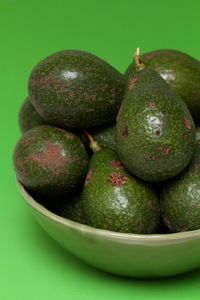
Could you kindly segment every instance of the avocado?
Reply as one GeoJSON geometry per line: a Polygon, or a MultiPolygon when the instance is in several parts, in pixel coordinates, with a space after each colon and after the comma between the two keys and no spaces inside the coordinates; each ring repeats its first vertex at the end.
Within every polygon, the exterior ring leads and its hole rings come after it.
{"type": "Polygon", "coordinates": [[[83,51],[73,50],[66,50],[54,54],[48,57],[35,66],[29,77],[28,88],[32,103],[41,116],[51,124],[59,127],[66,128],[77,129],[95,127],[106,124],[112,124],[115,120],[119,108],[122,101],[124,88],[124,76],[106,62],[94,55],[83,51]]]}
{"type": "Polygon", "coordinates": [[[133,77],[130,78],[125,91],[125,95],[117,118],[117,128],[116,141],[119,157],[125,167],[131,172],[140,178],[146,181],[157,182],[165,180],[179,174],[188,164],[192,157],[195,145],[195,128],[193,120],[187,106],[177,94],[165,81],[157,72],[141,64],[136,54],[136,60],[138,59],[138,70],[133,72],[133,77]]]}
{"type": "Polygon", "coordinates": [[[67,202],[66,200],[60,209],[59,214],[59,215],[63,217],[82,224],[87,224],[83,211],[82,203],[81,192],[80,192],[70,197],[70,202],[67,198],[67,202]]]}
{"type": "Polygon", "coordinates": [[[88,225],[98,228],[119,232],[140,233],[155,233],[158,229],[160,218],[160,211],[157,197],[156,196],[149,184],[144,182],[132,175],[124,168],[117,155],[113,150],[104,148],[94,153],[91,159],[82,194],[83,210],[88,225]]]}
{"type": "Polygon", "coordinates": [[[94,130],[91,130],[91,133],[94,138],[97,142],[101,148],[108,148],[114,151],[116,151],[116,144],[115,140],[116,130],[116,124],[113,125],[101,128],[98,128],[94,130]]]}
{"type": "Polygon", "coordinates": [[[22,133],[24,133],[30,129],[34,127],[47,124],[47,123],[39,114],[35,109],[31,102],[29,97],[28,96],[22,104],[19,111],[18,120],[19,126],[22,133]]]}
{"type": "MultiPolygon", "coordinates": [[[[196,120],[200,120],[200,91],[199,87],[200,77],[200,62],[196,59],[182,52],[175,50],[170,50],[165,49],[161,50],[158,50],[147,53],[141,56],[141,60],[142,60],[146,67],[152,68],[160,74],[172,88],[174,88],[178,95],[180,95],[187,105],[191,113],[192,117],[196,120]]],[[[126,71],[125,76],[128,78],[133,72],[135,68],[134,64],[131,64],[126,71]]]]}
{"type": "Polygon", "coordinates": [[[19,140],[16,145],[14,150],[13,157],[14,168],[18,179],[26,188],[38,193],[41,196],[55,197],[68,194],[77,189],[83,182],[87,171],[88,161],[88,156],[81,140],[74,134],[68,131],[54,127],[45,125],[40,125],[42,126],[35,127],[26,132],[19,140]]]}
{"type": "MultiPolygon", "coordinates": [[[[116,130],[116,124],[113,124],[113,125],[95,128],[90,130],[90,133],[97,142],[101,148],[108,148],[114,150],[112,151],[116,151],[116,144],[115,140],[116,130]]],[[[80,136],[85,145],[88,147],[89,145],[88,139],[84,133],[83,132],[80,136]]]]}
{"type": "Polygon", "coordinates": [[[165,225],[170,232],[176,232],[187,231],[191,230],[200,229],[200,145],[197,141],[197,145],[191,162],[187,168],[178,176],[170,180],[163,185],[160,198],[161,202],[161,209],[163,218],[165,225]]]}
{"type": "Polygon", "coordinates": [[[196,127],[196,141],[200,140],[200,126],[199,123],[196,127]]]}

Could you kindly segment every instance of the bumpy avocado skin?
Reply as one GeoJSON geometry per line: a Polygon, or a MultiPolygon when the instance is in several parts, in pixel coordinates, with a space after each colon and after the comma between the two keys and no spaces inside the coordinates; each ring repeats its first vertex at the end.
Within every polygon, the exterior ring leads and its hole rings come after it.
{"type": "Polygon", "coordinates": [[[22,104],[19,111],[18,120],[19,126],[22,133],[24,133],[29,130],[37,126],[44,125],[48,123],[39,115],[39,114],[35,109],[31,102],[29,97],[28,96],[22,104]]]}
{"type": "Polygon", "coordinates": [[[129,173],[122,165],[114,151],[107,149],[102,149],[95,153],[91,159],[82,195],[83,205],[83,209],[88,225],[98,228],[119,232],[142,233],[155,233],[158,229],[160,218],[160,211],[157,197],[150,186],[129,173]]]}
{"type": "MultiPolygon", "coordinates": [[[[163,50],[152,51],[141,56],[141,58],[145,65],[146,66],[151,68],[158,72],[166,81],[170,86],[174,88],[176,92],[180,95],[187,105],[192,115],[195,120],[200,120],[200,91],[199,87],[200,77],[200,62],[196,59],[180,51],[163,49],[163,50]]],[[[126,71],[125,76],[127,79],[131,73],[132,74],[135,68],[134,64],[131,64],[126,71]]]]}
{"type": "Polygon", "coordinates": [[[119,155],[122,162],[128,170],[140,178],[147,181],[157,182],[165,180],[178,174],[186,167],[191,159],[194,150],[195,142],[195,129],[193,120],[187,107],[183,101],[167,83],[162,78],[158,73],[148,67],[140,71],[134,72],[133,77],[130,78],[125,93],[124,99],[117,117],[117,127],[116,142],[119,155]]]}
{"type": "Polygon", "coordinates": [[[115,120],[119,108],[122,101],[124,89],[124,76],[107,63],[94,55],[83,51],[73,50],[68,50],[56,53],[48,57],[42,61],[34,68],[29,77],[28,88],[32,103],[40,114],[51,124],[60,127],[77,129],[94,127],[105,124],[112,124],[115,120]]]}
{"type": "Polygon", "coordinates": [[[70,202],[68,199],[64,203],[60,209],[59,214],[63,217],[82,224],[87,224],[87,222],[85,218],[83,210],[83,206],[82,204],[83,202],[81,197],[81,193],[78,193],[78,194],[71,196],[70,202]]]}
{"type": "MultiPolygon", "coordinates": [[[[177,232],[193,230],[200,228],[200,144],[197,144],[192,161],[183,173],[167,182],[163,186],[160,198],[161,200],[161,209],[164,222],[166,226],[170,232],[177,232]]],[[[197,142],[200,143],[200,141],[197,142]]]]}
{"type": "Polygon", "coordinates": [[[18,179],[26,188],[38,193],[38,195],[52,197],[68,194],[78,188],[84,180],[87,171],[88,161],[88,156],[84,146],[79,137],[68,131],[50,126],[42,125],[43,126],[35,127],[28,131],[20,138],[15,147],[13,155],[13,162],[16,173],[18,179]]]}

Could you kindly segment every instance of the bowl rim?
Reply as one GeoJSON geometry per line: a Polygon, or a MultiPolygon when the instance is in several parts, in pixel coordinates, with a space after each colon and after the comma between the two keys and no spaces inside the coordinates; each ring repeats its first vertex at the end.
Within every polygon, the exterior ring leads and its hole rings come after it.
{"type": "Polygon", "coordinates": [[[100,236],[109,239],[118,239],[126,241],[151,242],[167,243],[168,242],[179,242],[190,239],[200,238],[200,229],[189,231],[181,232],[166,234],[146,234],[124,233],[116,232],[108,230],[100,229],[92,227],[88,225],[82,224],[60,216],[50,211],[36,201],[26,190],[24,186],[20,183],[18,179],[16,179],[17,186],[20,193],[23,197],[27,204],[28,204],[35,210],[44,216],[58,223],[68,227],[73,228],[81,232],[100,236]]]}

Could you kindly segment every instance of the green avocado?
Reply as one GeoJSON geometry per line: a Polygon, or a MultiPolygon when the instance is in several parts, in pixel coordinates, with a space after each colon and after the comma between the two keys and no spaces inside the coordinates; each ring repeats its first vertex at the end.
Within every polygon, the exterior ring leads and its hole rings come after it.
{"type": "Polygon", "coordinates": [[[107,63],[94,55],[83,51],[73,50],[66,50],[54,54],[48,57],[35,66],[29,77],[28,88],[32,103],[41,116],[51,124],[59,127],[66,128],[77,129],[95,127],[106,124],[111,124],[115,121],[118,110],[122,101],[124,88],[124,76],[107,63]]]}
{"type": "Polygon", "coordinates": [[[31,102],[29,97],[28,96],[22,104],[19,111],[18,120],[19,126],[22,133],[24,133],[30,129],[34,127],[47,124],[47,123],[39,114],[35,109],[31,102]]]}
{"type": "Polygon", "coordinates": [[[161,200],[161,209],[164,222],[166,226],[170,232],[176,232],[187,231],[191,230],[200,229],[200,144],[197,144],[192,161],[182,174],[170,180],[164,184],[162,189],[160,198],[161,200]]]}
{"type": "Polygon", "coordinates": [[[98,228],[119,232],[142,233],[155,233],[158,229],[160,218],[160,211],[157,197],[149,184],[142,181],[129,173],[123,166],[115,152],[110,149],[104,148],[94,153],[90,161],[89,167],[82,194],[83,210],[88,225],[98,228]]]}
{"type": "Polygon", "coordinates": [[[129,79],[122,104],[117,119],[117,128],[116,141],[119,157],[126,168],[131,172],[140,178],[147,181],[157,182],[165,180],[178,174],[187,166],[192,157],[195,145],[195,128],[193,120],[187,106],[177,94],[156,71],[144,67],[133,72],[133,76],[129,79]]]}
{"type": "Polygon", "coordinates": [[[87,222],[85,218],[83,210],[83,206],[82,204],[83,202],[81,197],[81,193],[76,194],[70,197],[70,202],[67,198],[67,202],[66,200],[60,209],[59,214],[59,215],[63,217],[82,224],[87,224],[87,222]]]}
{"type": "MultiPolygon", "coordinates": [[[[146,66],[151,68],[158,72],[166,81],[170,86],[174,88],[176,92],[180,95],[187,105],[192,115],[195,120],[200,120],[200,90],[199,86],[200,78],[200,62],[196,59],[182,52],[174,50],[167,50],[163,49],[163,50],[152,51],[141,56],[141,59],[146,66]]],[[[128,78],[133,72],[135,68],[134,64],[131,64],[126,71],[125,76],[128,78]]]]}
{"type": "MultiPolygon", "coordinates": [[[[95,128],[96,129],[91,129],[90,132],[94,138],[101,148],[108,148],[114,150],[112,151],[116,151],[116,144],[115,140],[116,130],[116,124],[113,124],[113,125],[95,128]]],[[[80,133],[80,137],[88,149],[89,146],[89,142],[88,139],[84,133],[80,133]]]]}
{"type": "Polygon", "coordinates": [[[88,161],[88,156],[82,142],[79,137],[68,131],[54,127],[45,125],[35,127],[28,131],[20,138],[15,147],[13,157],[14,168],[18,179],[26,188],[38,193],[41,196],[55,197],[68,194],[77,189],[83,182],[87,171],[88,161]]]}
{"type": "Polygon", "coordinates": [[[196,127],[196,141],[200,140],[200,126],[199,123],[196,127]]]}
{"type": "Polygon", "coordinates": [[[101,128],[100,128],[93,130],[90,131],[92,135],[101,148],[108,148],[114,151],[116,151],[116,144],[115,140],[116,130],[116,124],[109,126],[101,128]]]}

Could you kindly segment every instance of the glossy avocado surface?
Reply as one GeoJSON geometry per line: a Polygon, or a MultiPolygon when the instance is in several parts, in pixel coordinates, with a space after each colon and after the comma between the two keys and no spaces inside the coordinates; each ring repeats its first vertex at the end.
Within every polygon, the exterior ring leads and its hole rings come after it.
{"type": "Polygon", "coordinates": [[[124,76],[106,62],[94,55],[83,51],[73,50],[66,50],[54,54],[48,57],[35,66],[29,77],[28,88],[32,103],[39,113],[51,124],[60,127],[78,129],[95,127],[106,124],[112,124],[115,120],[119,108],[122,101],[124,89],[124,76]]]}
{"type": "MultiPolygon", "coordinates": [[[[166,81],[181,97],[185,101],[191,113],[194,120],[200,120],[200,91],[199,87],[200,77],[200,62],[193,57],[185,53],[176,50],[165,49],[161,50],[158,50],[147,53],[141,56],[141,60],[142,60],[146,67],[150,67],[159,73],[166,81]]],[[[134,64],[131,64],[126,71],[125,76],[129,77],[130,72],[131,74],[135,68],[134,64]]]]}
{"type": "Polygon", "coordinates": [[[117,119],[117,130],[116,141],[119,157],[126,168],[131,172],[140,178],[147,181],[157,182],[165,180],[178,174],[187,166],[192,157],[195,145],[195,128],[193,120],[189,111],[186,105],[178,95],[165,81],[157,72],[149,68],[145,68],[130,75],[125,94],[117,119]]]}
{"type": "Polygon", "coordinates": [[[66,195],[77,189],[83,182],[87,171],[88,161],[88,156],[84,146],[79,137],[70,132],[52,126],[42,125],[43,126],[35,127],[28,131],[20,138],[15,147],[13,155],[13,162],[18,180],[28,189],[37,193],[41,196],[56,197],[62,195],[66,195]]]}
{"type": "Polygon", "coordinates": [[[169,181],[164,184],[161,193],[161,206],[162,214],[165,225],[171,233],[172,232],[188,231],[191,230],[200,229],[200,142],[198,139],[197,144],[193,158],[191,162],[184,172],[175,178],[169,181]]]}
{"type": "Polygon", "coordinates": [[[98,228],[119,232],[144,233],[155,233],[158,228],[160,220],[160,211],[157,197],[149,184],[144,182],[133,176],[124,168],[117,155],[114,151],[105,148],[94,153],[90,161],[89,167],[82,195],[83,205],[83,209],[88,225],[98,228]]]}

